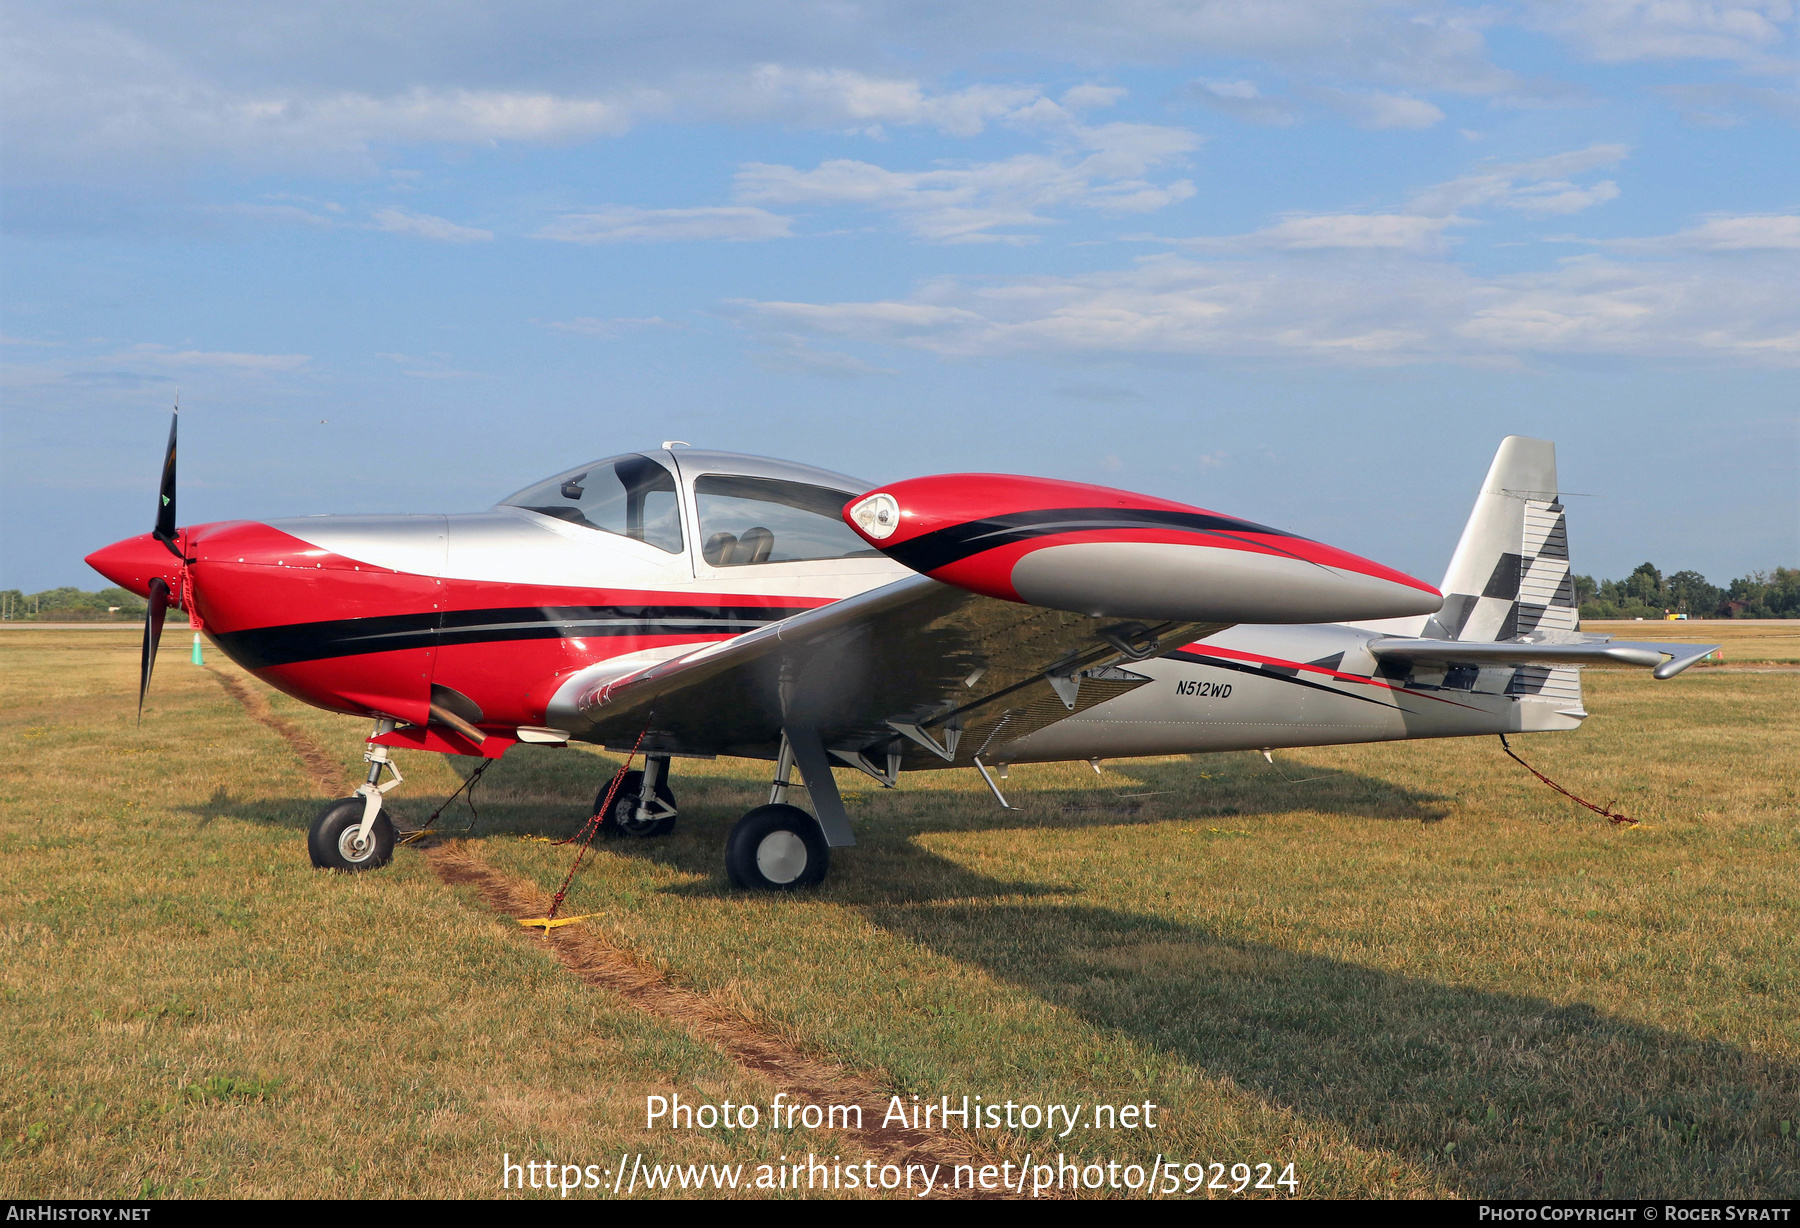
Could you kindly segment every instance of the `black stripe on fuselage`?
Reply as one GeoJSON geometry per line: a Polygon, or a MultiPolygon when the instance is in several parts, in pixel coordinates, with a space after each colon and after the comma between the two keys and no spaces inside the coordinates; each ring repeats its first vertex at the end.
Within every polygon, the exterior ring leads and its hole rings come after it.
{"type": "Polygon", "coordinates": [[[887,555],[914,570],[927,573],[990,549],[1030,539],[1071,532],[1131,529],[1173,529],[1217,535],[1248,533],[1277,537],[1292,537],[1296,535],[1239,519],[1206,513],[1116,507],[1047,509],[1019,512],[971,521],[933,531],[884,550],[887,555]]]}
{"type": "Polygon", "coordinates": [[[371,653],[438,646],[520,640],[634,636],[704,635],[734,636],[799,613],[812,607],[723,607],[686,606],[527,607],[418,613],[282,625],[215,634],[216,642],[237,664],[253,669],[371,653]]]}
{"type": "Polygon", "coordinates": [[[1182,650],[1163,654],[1164,659],[1181,660],[1323,691],[1330,694],[1374,704],[1390,709],[1397,706],[1369,696],[1359,694],[1298,677],[1294,667],[1265,666],[1204,655],[1182,650]]]}

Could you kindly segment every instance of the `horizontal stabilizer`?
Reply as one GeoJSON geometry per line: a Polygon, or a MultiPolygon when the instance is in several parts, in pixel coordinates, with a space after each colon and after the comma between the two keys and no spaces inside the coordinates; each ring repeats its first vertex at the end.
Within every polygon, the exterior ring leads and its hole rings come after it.
{"type": "Polygon", "coordinates": [[[1484,642],[1389,637],[1372,641],[1368,650],[1379,659],[1391,658],[1449,664],[1574,666],[1579,665],[1620,665],[1654,668],[1656,679],[1668,679],[1718,649],[1718,644],[1664,643],[1603,640],[1570,643],[1484,642]]]}

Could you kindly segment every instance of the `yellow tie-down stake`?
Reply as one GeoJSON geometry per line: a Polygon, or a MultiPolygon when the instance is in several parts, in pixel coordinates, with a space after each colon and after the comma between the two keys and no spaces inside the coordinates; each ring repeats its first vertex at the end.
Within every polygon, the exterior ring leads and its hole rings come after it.
{"type": "Polygon", "coordinates": [[[516,919],[518,924],[527,927],[543,927],[547,936],[549,929],[574,924],[603,914],[585,914],[578,916],[552,919],[548,917],[527,919],[516,919]]]}

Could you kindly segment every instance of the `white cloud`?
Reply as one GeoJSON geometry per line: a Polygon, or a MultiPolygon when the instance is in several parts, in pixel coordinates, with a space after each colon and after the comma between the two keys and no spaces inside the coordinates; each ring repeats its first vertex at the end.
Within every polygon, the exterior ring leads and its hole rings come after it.
{"type": "MultiPolygon", "coordinates": [[[[914,126],[967,137],[1034,102],[1034,74],[1062,76],[1069,67],[1254,61],[1291,80],[1319,79],[1350,87],[1490,95],[1520,87],[1517,77],[1490,64],[1481,31],[1492,15],[1442,0],[1142,0],[1107,8],[1023,0],[959,6],[923,6],[916,0],[799,0],[778,5],[692,0],[628,0],[602,5],[501,6],[476,0],[447,10],[406,4],[352,8],[172,0],[150,8],[104,1],[77,7],[22,0],[10,8],[0,68],[13,172],[140,182],[144,173],[221,161],[257,167],[366,172],[399,145],[577,142],[620,133],[649,120],[770,121],[824,128],[914,126]]],[[[1422,124],[1429,102],[1373,93],[1363,106],[1370,123],[1422,124]]],[[[1077,112],[1115,104],[1119,87],[1088,81],[1061,94],[1062,109],[1077,112]]]]}
{"type": "Polygon", "coordinates": [[[1570,40],[1600,62],[1619,62],[1644,59],[1695,58],[1754,61],[1771,55],[1789,39],[1783,24],[1792,21],[1796,10],[1791,0],[1527,0],[1527,23],[1570,40]]]}
{"type": "Polygon", "coordinates": [[[1146,259],[1124,269],[1077,276],[931,280],[906,300],[841,303],[760,302],[739,305],[750,327],[787,335],[816,335],[909,347],[955,358],[1025,356],[1041,361],[1170,356],[1303,359],[1336,364],[1386,364],[1443,361],[1494,363],[1556,355],[1616,355],[1658,360],[1690,359],[1800,363],[1800,305],[1790,291],[1799,266],[1706,259],[1633,263],[1584,256],[1539,272],[1482,278],[1446,261],[1424,258],[1318,261],[1277,254],[1249,263],[1210,264],[1175,255],[1146,259]]]}
{"type": "MultiPolygon", "coordinates": [[[[320,61],[308,65],[297,51],[257,72],[250,68],[271,41],[265,29],[247,30],[217,57],[195,56],[194,44],[207,39],[174,23],[137,30],[123,13],[111,21],[75,21],[45,11],[14,21],[0,50],[0,91],[8,119],[11,163],[40,174],[120,176],[220,159],[254,166],[366,172],[387,147],[416,143],[487,145],[504,142],[565,143],[616,135],[650,119],[788,122],[813,127],[889,125],[930,127],[964,137],[1040,97],[1035,85],[982,83],[944,91],[917,79],[833,66],[792,66],[770,62],[670,63],[658,54],[618,71],[548,84],[537,62],[562,43],[563,32],[546,29],[518,83],[496,84],[467,65],[492,62],[479,40],[457,51],[454,63],[429,66],[430,32],[408,30],[405,56],[359,73],[340,62],[354,47],[343,32],[315,26],[306,12],[282,13],[283,40],[309,31],[320,40],[320,61]]],[[[661,51],[673,14],[664,14],[631,34],[661,51]]],[[[1075,93],[1088,106],[1104,103],[1104,86],[1075,93]]],[[[503,26],[523,25],[508,11],[503,26]]]]}
{"type": "Polygon", "coordinates": [[[1405,214],[1334,214],[1330,215],[1293,215],[1270,227],[1243,235],[1172,240],[1178,246],[1215,250],[1277,250],[1294,251],[1338,249],[1387,250],[1432,254],[1445,248],[1443,232],[1452,219],[1405,214]]]}
{"type": "Polygon", "coordinates": [[[500,141],[567,141],[623,132],[633,114],[653,108],[657,99],[640,91],[601,98],[562,95],[541,89],[414,84],[360,89],[325,80],[305,85],[278,85],[291,74],[280,71],[234,83],[194,69],[179,40],[130,32],[119,24],[39,18],[16,23],[2,46],[0,85],[9,119],[9,160],[34,174],[131,177],[219,158],[257,167],[366,169],[375,147],[410,142],[488,144],[500,141]]]}
{"type": "Polygon", "coordinates": [[[1569,213],[1615,198],[1620,193],[1615,182],[1606,181],[1581,188],[1567,178],[1617,164],[1627,157],[1627,147],[1616,144],[1600,144],[1528,162],[1495,165],[1484,171],[1431,187],[1415,194],[1411,202],[1413,211],[1425,216],[1450,216],[1460,209],[1490,205],[1540,213],[1569,213]]]}
{"type": "Polygon", "coordinates": [[[1307,91],[1311,96],[1344,116],[1358,126],[1370,129],[1422,129],[1431,127],[1445,118],[1444,111],[1429,102],[1408,96],[1371,92],[1356,92],[1333,88],[1318,88],[1307,91]]]}
{"type": "Polygon", "coordinates": [[[1775,214],[1712,218],[1699,226],[1670,237],[1670,245],[1705,251],[1778,250],[1800,250],[1800,214],[1775,214]]]}
{"type": "Polygon", "coordinates": [[[807,124],[887,124],[930,127],[954,136],[976,136],[991,121],[1027,105],[1041,95],[1037,87],[983,84],[943,93],[930,93],[919,80],[876,76],[841,68],[796,68],[763,63],[742,76],[689,77],[673,90],[689,111],[736,119],[776,119],[807,124]]]}
{"type": "Polygon", "coordinates": [[[1584,188],[1565,181],[1546,181],[1519,188],[1495,202],[1503,207],[1539,214],[1562,214],[1578,212],[1616,198],[1620,192],[1615,181],[1605,180],[1584,188]]]}
{"type": "Polygon", "coordinates": [[[1573,213],[1619,196],[1619,188],[1612,179],[1584,185],[1557,176],[1579,174],[1615,164],[1626,156],[1625,146],[1598,145],[1528,162],[1496,165],[1477,175],[1466,176],[1416,192],[1405,211],[1308,215],[1292,213],[1273,225],[1246,234],[1173,238],[1146,235],[1134,237],[1198,251],[1229,252],[1379,251],[1415,255],[1442,255],[1447,249],[1446,228],[1469,222],[1459,212],[1487,208],[1502,208],[1542,215],[1573,213]]]}
{"type": "Polygon", "coordinates": [[[1712,217],[1698,226],[1666,236],[1604,240],[1573,240],[1616,250],[1637,251],[1694,251],[1699,252],[1800,251],[1800,214],[1762,214],[1712,217]]]}
{"type": "Polygon", "coordinates": [[[564,215],[542,229],[536,237],[583,244],[600,243],[705,240],[753,241],[789,237],[792,219],[754,207],[732,206],[662,209],[645,209],[627,206],[607,206],[593,211],[564,215]]]}
{"type": "Polygon", "coordinates": [[[141,344],[99,361],[106,362],[150,363],[161,366],[183,368],[219,368],[253,372],[294,372],[310,364],[311,356],[300,354],[267,354],[181,350],[153,344],[141,344]]]}
{"type": "Polygon", "coordinates": [[[493,240],[494,236],[491,231],[463,226],[436,216],[394,208],[383,208],[372,215],[374,229],[438,241],[458,243],[493,240]]]}
{"type": "Polygon", "coordinates": [[[1194,185],[1186,179],[1158,184],[1143,177],[1152,171],[1182,160],[1202,142],[1200,136],[1182,129],[1122,122],[1089,127],[1073,123],[1061,109],[1044,99],[1046,106],[1018,123],[1049,126],[1060,149],[1052,154],[1024,154],[1000,161],[947,166],[930,171],[893,171],[864,161],[832,159],[807,172],[784,164],[750,163],[738,170],[733,192],[740,201],[804,207],[857,206],[894,213],[909,232],[928,241],[947,243],[1032,241],[1017,228],[1042,226],[1052,221],[1042,211],[1065,205],[1119,213],[1145,213],[1194,195],[1194,185]]]}
{"type": "Polygon", "coordinates": [[[402,368],[402,373],[410,377],[431,380],[445,380],[471,378],[476,372],[458,369],[449,365],[450,355],[438,352],[421,356],[390,352],[378,352],[373,356],[389,360],[402,368]]]}
{"type": "Polygon", "coordinates": [[[235,203],[210,207],[212,212],[240,217],[257,221],[280,223],[296,223],[321,228],[327,228],[337,225],[336,220],[323,214],[314,212],[298,205],[286,204],[235,203]]]}
{"type": "Polygon", "coordinates": [[[1800,90],[1748,86],[1734,81],[1656,86],[1651,88],[1675,104],[1689,123],[1705,127],[1735,127],[1745,122],[1745,113],[1764,112],[1800,127],[1800,90]]]}
{"type": "Polygon", "coordinates": [[[1285,126],[1298,122],[1299,110],[1289,99],[1265,96],[1254,82],[1247,80],[1219,80],[1197,79],[1188,84],[1182,96],[1209,107],[1253,122],[1285,126]]]}
{"type": "Polygon", "coordinates": [[[848,353],[818,349],[810,345],[805,338],[790,334],[764,337],[764,344],[755,356],[758,364],[766,369],[780,372],[816,375],[839,379],[849,379],[875,375],[894,375],[898,373],[895,369],[878,367],[848,353]]]}
{"type": "MultiPolygon", "coordinates": [[[[1370,129],[1425,129],[1445,119],[1444,112],[1434,104],[1411,96],[1368,91],[1355,91],[1332,87],[1303,87],[1299,92],[1304,98],[1332,110],[1359,127],[1370,129]]],[[[1255,82],[1239,79],[1201,79],[1190,81],[1181,95],[1186,99],[1252,122],[1285,126],[1300,120],[1303,108],[1291,98],[1265,95],[1255,82]]]]}
{"type": "Polygon", "coordinates": [[[1121,87],[1103,86],[1096,83],[1087,83],[1067,89],[1059,100],[1061,106],[1073,112],[1114,106],[1128,94],[1127,90],[1121,87]]]}

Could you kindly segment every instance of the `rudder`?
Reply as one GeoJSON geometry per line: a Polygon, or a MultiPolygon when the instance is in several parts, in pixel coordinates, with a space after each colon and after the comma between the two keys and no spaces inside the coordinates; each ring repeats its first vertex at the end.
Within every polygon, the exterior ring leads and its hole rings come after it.
{"type": "Polygon", "coordinates": [[[1440,588],[1445,598],[1443,608],[1426,622],[1425,637],[1478,642],[1573,639],[1577,623],[1564,508],[1559,499],[1554,443],[1520,436],[1507,436],[1498,449],[1440,588]]]}

